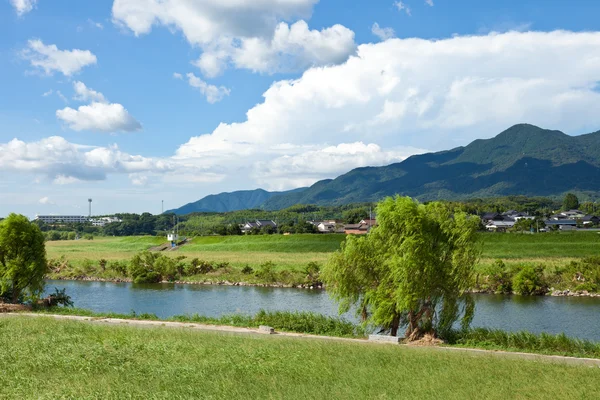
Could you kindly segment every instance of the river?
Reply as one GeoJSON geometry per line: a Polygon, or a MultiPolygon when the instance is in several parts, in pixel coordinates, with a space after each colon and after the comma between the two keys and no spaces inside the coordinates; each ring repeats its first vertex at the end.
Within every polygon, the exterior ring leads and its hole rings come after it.
{"type": "MultiPolygon", "coordinates": [[[[310,311],[331,316],[337,316],[337,306],[325,291],[319,290],[238,286],[187,285],[181,284],[140,284],[74,281],[47,281],[46,292],[54,292],[54,288],[65,289],[77,307],[100,312],[131,313],[153,313],[162,318],[185,314],[197,314],[214,317],[234,313],[253,314],[260,310],[310,311]]],[[[545,332],[555,334],[564,332],[568,336],[600,342],[600,298],[576,297],[537,297],[475,294],[476,310],[472,326],[502,329],[510,331],[528,331],[536,333],[545,332]]],[[[344,315],[347,319],[354,320],[354,315],[344,315]]]]}

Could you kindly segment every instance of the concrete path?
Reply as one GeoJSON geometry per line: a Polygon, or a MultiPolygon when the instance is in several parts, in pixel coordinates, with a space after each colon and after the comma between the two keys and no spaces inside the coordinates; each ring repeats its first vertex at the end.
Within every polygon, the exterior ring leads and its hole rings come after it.
{"type": "MultiPolygon", "coordinates": [[[[270,335],[255,328],[249,328],[181,322],[122,319],[65,315],[30,313],[0,313],[0,318],[6,318],[20,316],[52,318],[62,320],[72,320],[98,324],[109,324],[142,327],[161,327],[207,331],[237,334],[261,335],[265,336],[270,335]]],[[[440,346],[417,346],[400,344],[399,346],[410,348],[420,351],[458,352],[478,356],[490,356],[530,360],[535,361],[559,363],[574,365],[581,365],[600,368],[600,359],[584,358],[516,352],[490,350],[440,346]]],[[[365,339],[344,338],[287,332],[277,332],[274,336],[285,337],[303,338],[317,340],[327,340],[359,343],[369,345],[389,345],[393,343],[369,341],[365,339]]]]}

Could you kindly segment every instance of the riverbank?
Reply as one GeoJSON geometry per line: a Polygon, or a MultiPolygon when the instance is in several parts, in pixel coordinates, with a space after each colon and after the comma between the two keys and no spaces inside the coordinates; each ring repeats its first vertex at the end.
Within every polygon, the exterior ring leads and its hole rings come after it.
{"type": "Polygon", "coordinates": [[[0,398],[84,398],[107,397],[198,398],[358,398],[422,398],[486,398],[490,399],[558,397],[563,398],[595,398],[600,396],[600,388],[590,383],[598,379],[598,369],[563,363],[540,363],[540,359],[535,360],[495,356],[490,354],[383,345],[367,345],[347,341],[306,339],[281,335],[238,335],[226,332],[212,332],[188,329],[169,329],[146,326],[143,330],[130,326],[57,320],[16,316],[0,320],[0,360],[4,373],[0,375],[0,398]]]}
{"type": "MultiPolygon", "coordinates": [[[[200,324],[204,326],[213,326],[255,329],[261,326],[269,326],[280,332],[366,340],[368,331],[363,327],[339,317],[329,317],[310,312],[269,312],[262,310],[254,315],[233,314],[216,317],[209,317],[196,314],[192,315],[178,315],[162,319],[153,314],[148,313],[138,314],[134,312],[127,314],[93,312],[85,309],[55,307],[34,311],[38,315],[42,315],[87,318],[94,320],[137,321],[170,322],[188,324],[200,324]]],[[[552,335],[547,333],[535,334],[528,332],[508,332],[500,330],[480,328],[472,328],[466,331],[456,331],[443,338],[442,346],[456,348],[467,348],[535,354],[600,359],[600,342],[595,342],[571,338],[563,334],[552,335]]]]}

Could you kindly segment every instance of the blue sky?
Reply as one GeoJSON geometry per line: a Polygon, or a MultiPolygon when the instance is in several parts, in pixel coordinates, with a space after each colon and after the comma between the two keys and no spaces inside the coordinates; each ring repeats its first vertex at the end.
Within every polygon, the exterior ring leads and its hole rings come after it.
{"type": "Polygon", "coordinates": [[[489,138],[515,123],[528,122],[576,135],[600,129],[599,94],[600,70],[599,2],[593,1],[460,1],[438,0],[375,1],[279,0],[99,0],[95,1],[51,0],[0,0],[0,169],[0,214],[85,213],[88,196],[94,198],[95,213],[160,211],[161,199],[170,209],[212,193],[261,187],[276,190],[305,186],[361,166],[390,164],[413,154],[465,145],[477,138],[489,138]]]}

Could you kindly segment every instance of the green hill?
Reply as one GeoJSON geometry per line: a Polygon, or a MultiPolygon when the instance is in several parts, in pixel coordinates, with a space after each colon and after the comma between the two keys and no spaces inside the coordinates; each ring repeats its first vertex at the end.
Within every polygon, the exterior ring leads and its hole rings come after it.
{"type": "Polygon", "coordinates": [[[356,202],[377,201],[383,197],[398,194],[411,196],[423,200],[447,199],[447,200],[511,195],[544,196],[560,195],[568,191],[600,191],[600,131],[582,136],[569,136],[559,131],[547,130],[529,124],[518,124],[491,139],[476,140],[467,146],[440,152],[413,156],[400,163],[382,167],[357,168],[335,179],[317,182],[309,188],[300,192],[276,195],[269,198],[261,207],[268,209],[281,209],[296,204],[336,205],[356,202]]]}
{"type": "Polygon", "coordinates": [[[260,208],[260,206],[273,196],[278,195],[283,195],[298,192],[305,188],[301,188],[286,192],[269,192],[262,189],[238,191],[207,196],[195,202],[187,204],[179,208],[167,211],[164,213],[174,213],[179,215],[183,215],[195,212],[227,212],[248,209],[260,208]]]}

